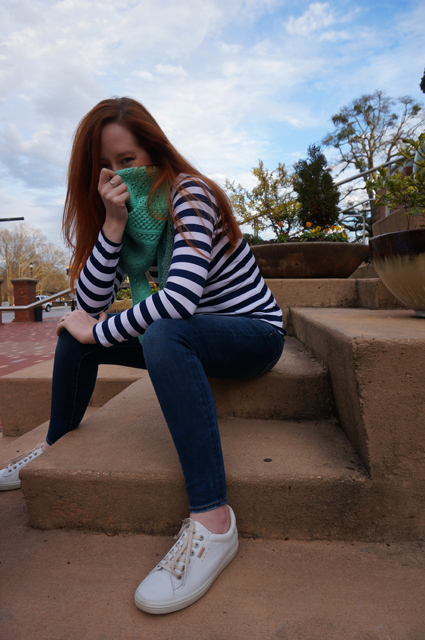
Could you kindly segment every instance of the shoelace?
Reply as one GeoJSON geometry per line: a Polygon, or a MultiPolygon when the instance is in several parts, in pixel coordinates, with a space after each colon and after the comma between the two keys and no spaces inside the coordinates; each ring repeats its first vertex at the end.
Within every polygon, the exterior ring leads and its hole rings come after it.
{"type": "Polygon", "coordinates": [[[33,449],[22,453],[15,457],[10,460],[4,461],[4,464],[8,464],[7,469],[9,472],[12,471],[12,467],[16,470],[18,463],[22,461],[23,462],[27,459],[31,457],[35,450],[42,447],[44,443],[39,443],[41,444],[36,445],[33,449]]]}
{"type": "Polygon", "coordinates": [[[205,536],[195,533],[195,522],[191,518],[187,518],[183,522],[181,529],[175,538],[179,538],[177,542],[158,565],[162,568],[166,570],[179,579],[183,579],[183,586],[185,586],[187,570],[190,560],[190,556],[194,554],[192,547],[198,545],[193,541],[203,541],[205,536]]]}

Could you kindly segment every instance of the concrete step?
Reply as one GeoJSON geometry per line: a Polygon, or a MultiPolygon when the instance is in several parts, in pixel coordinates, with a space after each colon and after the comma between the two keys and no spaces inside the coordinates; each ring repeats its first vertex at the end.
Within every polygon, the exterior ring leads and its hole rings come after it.
{"type": "Polygon", "coordinates": [[[291,312],[293,308],[353,308],[378,309],[397,309],[405,307],[385,286],[381,280],[375,276],[371,278],[321,279],[266,279],[267,283],[283,313],[283,323],[289,334],[293,333],[291,312]]]}
{"type": "MultiPolygon", "coordinates": [[[[175,523],[187,515],[187,497],[176,452],[149,379],[140,379],[82,423],[78,430],[70,433],[21,472],[22,486],[33,526],[39,528],[83,528],[110,532],[131,531],[160,535],[174,533],[175,523]]],[[[222,419],[220,425],[227,474],[229,502],[238,514],[238,525],[242,534],[269,538],[324,539],[352,539],[373,537],[379,524],[370,512],[377,506],[371,496],[368,476],[335,420],[297,421],[222,419]]]]}
{"type": "MultiPolygon", "coordinates": [[[[0,415],[4,437],[18,437],[30,431],[48,419],[50,414],[51,390],[51,384],[54,359],[0,377],[0,415]]],[[[100,365],[96,386],[89,406],[98,407],[103,405],[135,381],[148,374],[144,371],[127,367],[100,365]]]]}
{"type": "Polygon", "coordinates": [[[295,337],[287,337],[282,357],[272,371],[262,376],[250,380],[234,381],[209,380],[211,385],[219,418],[232,417],[256,419],[324,419],[334,416],[334,404],[328,371],[312,352],[308,349],[295,337]]]}
{"type": "MultiPolygon", "coordinates": [[[[218,415],[222,417],[256,417],[266,419],[292,418],[298,419],[326,418],[334,414],[334,404],[327,370],[308,349],[304,348],[298,339],[289,337],[287,340],[282,358],[273,370],[260,378],[244,381],[210,381],[215,398],[218,415]]],[[[53,364],[53,360],[4,376],[0,378],[0,414],[3,425],[3,436],[20,436],[47,420],[50,413],[51,383],[53,364]]],[[[90,406],[101,406],[135,381],[148,375],[145,371],[123,367],[102,365],[99,369],[99,376],[90,406]]]]}
{"type": "MultiPolygon", "coordinates": [[[[339,419],[344,430],[373,477],[402,476],[406,482],[417,481],[419,488],[424,486],[425,476],[425,433],[424,429],[425,407],[425,320],[406,310],[324,309],[292,309],[292,321],[296,334],[329,369],[339,419]]],[[[425,505],[424,493],[422,509],[425,505]]],[[[425,513],[423,521],[425,527],[425,513]]]]}
{"type": "MultiPolygon", "coordinates": [[[[28,526],[28,518],[21,491],[0,492],[2,523],[0,530],[0,560],[1,564],[0,601],[1,637],[5,640],[229,640],[421,640],[424,636],[424,590],[425,550],[422,543],[377,544],[345,542],[249,539],[241,537],[238,555],[201,600],[186,609],[171,615],[153,616],[135,608],[133,594],[139,583],[172,546],[174,538],[133,534],[106,535],[98,532],[55,530],[35,530],[28,526]]],[[[180,523],[176,521],[174,532],[178,531],[180,523]]]]}
{"type": "MultiPolygon", "coordinates": [[[[152,616],[135,608],[133,594],[139,583],[172,546],[174,538],[133,534],[106,535],[101,533],[63,530],[42,531],[30,528],[21,491],[0,493],[2,524],[0,528],[0,556],[2,579],[0,583],[1,638],[7,640],[242,640],[422,640],[424,636],[424,588],[425,550],[422,543],[377,544],[345,542],[249,539],[241,537],[238,554],[202,599],[188,608],[170,615],[152,616]]],[[[181,524],[176,521],[174,534],[181,524]]]]}
{"type": "MultiPolygon", "coordinates": [[[[409,312],[392,311],[391,315],[363,310],[306,309],[293,311],[296,329],[319,355],[331,354],[329,364],[342,427],[357,447],[359,438],[376,453],[399,452],[403,464],[390,467],[387,474],[369,457],[365,457],[371,468],[371,478],[366,474],[346,437],[334,420],[272,420],[222,418],[220,422],[228,479],[229,501],[236,509],[241,530],[247,535],[270,537],[388,540],[422,539],[424,527],[424,493],[423,472],[417,463],[421,454],[421,435],[418,409],[423,395],[420,385],[422,342],[422,321],[410,317],[409,312]],[[411,435],[407,441],[397,428],[400,414],[395,422],[390,415],[398,406],[394,392],[403,373],[403,394],[410,385],[406,367],[413,358],[412,381],[416,392],[412,411],[406,394],[404,405],[407,417],[402,428],[411,435]],[[381,380],[386,380],[389,385],[382,396],[381,380]],[[354,432],[357,417],[360,421],[357,439],[354,432]],[[412,448],[416,441],[418,445],[416,455],[412,448]],[[403,462],[406,450],[410,459],[403,462]],[[392,343],[397,329],[399,337],[392,343]]],[[[50,450],[22,471],[23,486],[34,527],[90,528],[108,531],[126,530],[150,533],[170,533],[175,521],[187,515],[187,501],[178,460],[149,379],[145,377],[132,385],[86,420],[78,430],[67,435],[50,450]]],[[[9,459],[16,451],[30,448],[24,440],[31,438],[43,440],[47,424],[14,441],[9,459]]],[[[252,382],[263,383],[266,376],[252,382]]]]}

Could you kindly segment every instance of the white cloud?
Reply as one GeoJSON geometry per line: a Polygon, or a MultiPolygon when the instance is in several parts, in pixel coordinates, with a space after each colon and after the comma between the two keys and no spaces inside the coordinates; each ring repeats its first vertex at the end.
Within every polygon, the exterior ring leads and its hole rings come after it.
{"type": "Polygon", "coordinates": [[[48,128],[35,132],[30,138],[25,140],[16,125],[8,124],[0,136],[0,161],[3,165],[8,167],[9,179],[44,188],[49,188],[57,183],[58,177],[63,175],[65,167],[64,159],[61,155],[61,150],[55,138],[54,132],[48,128]]]}
{"type": "Polygon", "coordinates": [[[134,76],[138,77],[144,80],[146,80],[150,82],[154,80],[154,78],[153,74],[147,71],[137,71],[135,70],[131,72],[131,75],[134,76]]]}
{"type": "Polygon", "coordinates": [[[230,44],[223,42],[219,42],[221,43],[218,43],[219,50],[221,53],[228,54],[236,54],[240,53],[243,47],[239,44],[230,44]]]}
{"type": "Polygon", "coordinates": [[[329,29],[333,25],[339,25],[343,23],[350,23],[354,17],[356,9],[352,7],[349,13],[338,15],[329,3],[323,3],[317,2],[309,5],[308,9],[298,19],[292,16],[286,21],[285,26],[287,33],[291,36],[297,36],[304,39],[312,37],[319,42],[335,42],[352,39],[355,35],[351,29],[329,29]]]}
{"type": "MultiPolygon", "coordinates": [[[[38,191],[24,188],[15,184],[10,185],[2,179],[2,186],[0,186],[0,199],[2,203],[2,217],[24,217],[24,223],[33,225],[41,229],[50,242],[64,247],[60,239],[64,198],[64,194],[50,194],[44,191],[42,196],[38,191]]],[[[1,229],[7,228],[12,230],[19,222],[1,222],[1,229]]]]}
{"type": "Polygon", "coordinates": [[[3,189],[11,180],[19,186],[8,206],[9,214],[18,205],[21,192],[24,205],[44,227],[51,215],[59,225],[60,207],[56,204],[65,186],[67,157],[73,132],[80,118],[99,101],[113,95],[129,95],[146,104],[174,144],[211,176],[226,176],[249,184],[251,170],[261,156],[270,169],[277,160],[304,157],[308,143],[320,139],[330,127],[329,118],[339,107],[358,95],[381,87],[391,95],[411,93],[412,79],[417,74],[416,87],[424,70],[425,44],[420,31],[425,19],[423,5],[412,10],[399,6],[396,19],[387,14],[372,21],[373,7],[332,1],[290,4],[283,0],[197,0],[159,0],[154,4],[146,0],[14,0],[3,13],[0,25],[0,167],[3,189]]]}
{"type": "Polygon", "coordinates": [[[155,64],[155,68],[158,73],[162,75],[182,78],[183,77],[187,77],[188,73],[181,65],[177,66],[170,64],[165,64],[161,63],[156,65],[155,64]]]}
{"type": "Polygon", "coordinates": [[[330,7],[329,3],[317,3],[310,4],[307,11],[299,18],[290,17],[286,24],[286,30],[291,35],[299,35],[305,37],[319,30],[324,29],[335,23],[336,19],[330,7]]]}

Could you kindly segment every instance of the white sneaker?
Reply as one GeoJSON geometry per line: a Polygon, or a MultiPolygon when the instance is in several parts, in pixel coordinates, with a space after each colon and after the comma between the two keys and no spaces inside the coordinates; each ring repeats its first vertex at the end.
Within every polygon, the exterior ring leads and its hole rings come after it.
{"type": "Polygon", "coordinates": [[[27,451],[12,459],[6,462],[8,466],[0,470],[0,490],[11,490],[20,488],[21,484],[19,477],[19,471],[43,452],[41,448],[44,443],[39,443],[33,450],[27,451]]]}
{"type": "Polygon", "coordinates": [[[238,536],[234,511],[229,507],[231,522],[229,531],[225,534],[216,534],[212,533],[199,523],[190,518],[184,520],[181,530],[177,536],[178,540],[164,558],[149,574],[138,587],[135,594],[135,603],[139,609],[152,614],[165,614],[185,608],[199,599],[203,596],[221,572],[233,559],[237,553],[238,547],[238,536]]]}

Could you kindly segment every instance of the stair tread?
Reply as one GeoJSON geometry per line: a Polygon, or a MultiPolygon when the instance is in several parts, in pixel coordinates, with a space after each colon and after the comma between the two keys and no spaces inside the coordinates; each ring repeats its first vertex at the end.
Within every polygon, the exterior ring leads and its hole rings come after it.
{"type": "MultiPolygon", "coordinates": [[[[321,375],[326,372],[326,367],[316,358],[312,352],[308,349],[296,337],[290,336],[285,337],[285,347],[281,358],[274,368],[271,373],[277,374],[306,375],[321,375]]],[[[53,371],[53,359],[25,368],[2,377],[5,381],[11,379],[15,380],[36,379],[51,379],[53,371]]],[[[146,372],[143,370],[117,365],[99,365],[98,379],[138,379],[145,376],[146,372]]]]}
{"type": "MultiPolygon", "coordinates": [[[[172,532],[175,521],[186,517],[188,505],[183,476],[176,452],[149,378],[135,382],[82,423],[78,429],[68,434],[21,471],[22,486],[29,511],[31,524],[38,528],[81,528],[105,531],[136,531],[158,535],[172,532]]],[[[368,476],[345,435],[334,420],[297,421],[227,418],[220,421],[229,503],[238,510],[240,532],[266,537],[329,538],[382,536],[376,517],[370,515],[376,507],[368,476]]]]}
{"type": "MultiPolygon", "coordinates": [[[[2,638],[56,640],[60,638],[92,640],[150,640],[154,639],[193,640],[256,640],[294,638],[301,640],[348,640],[388,638],[423,638],[424,618],[423,593],[424,551],[418,543],[385,544],[257,539],[240,539],[240,548],[237,556],[200,601],[182,612],[165,616],[144,615],[132,604],[133,593],[139,583],[170,548],[181,521],[177,519],[170,528],[170,537],[153,537],[130,534],[108,536],[88,531],[41,531],[27,527],[27,515],[20,492],[8,492],[2,498],[2,523],[0,538],[3,583],[2,596],[2,638]]],[[[238,526],[240,512],[236,511],[238,526]]]]}
{"type": "MultiPolygon", "coordinates": [[[[89,473],[168,477],[181,476],[180,465],[167,427],[150,381],[143,379],[133,384],[82,423],[78,430],[70,433],[57,443],[47,454],[39,458],[23,472],[24,477],[34,473],[89,473]]],[[[333,420],[300,421],[227,418],[220,420],[220,432],[228,477],[239,476],[243,479],[258,477],[271,480],[297,475],[307,477],[320,475],[324,478],[349,477],[363,473],[361,465],[345,435],[333,420]]]]}
{"type": "MultiPolygon", "coordinates": [[[[40,380],[46,379],[51,380],[53,372],[54,359],[50,359],[45,361],[3,376],[0,379],[6,381],[12,380],[14,381],[31,379],[40,380]]],[[[118,365],[99,365],[98,379],[113,380],[135,380],[147,374],[144,370],[118,365]]]]}
{"type": "MultiPolygon", "coordinates": [[[[324,419],[334,415],[334,404],[327,369],[297,338],[289,337],[281,358],[273,370],[262,376],[246,380],[224,380],[210,379],[218,416],[222,418],[231,417],[274,419],[306,419],[319,418],[324,419]]],[[[6,401],[0,408],[0,414],[3,425],[4,436],[19,436],[33,429],[49,417],[53,364],[52,360],[0,378],[0,389],[6,401]]],[[[101,406],[133,382],[143,378],[149,378],[148,371],[114,365],[101,365],[99,369],[98,379],[90,404],[101,406]]]]}
{"type": "Polygon", "coordinates": [[[308,375],[327,375],[327,369],[313,353],[306,347],[302,343],[299,339],[288,335],[285,339],[285,344],[283,354],[279,361],[270,373],[279,375],[288,374],[292,376],[297,375],[307,376],[308,375]]]}

